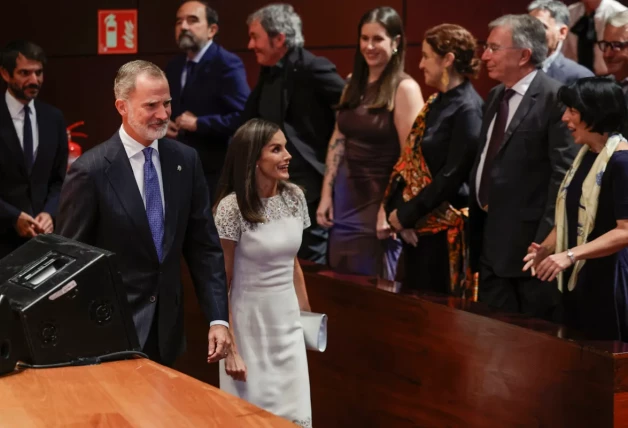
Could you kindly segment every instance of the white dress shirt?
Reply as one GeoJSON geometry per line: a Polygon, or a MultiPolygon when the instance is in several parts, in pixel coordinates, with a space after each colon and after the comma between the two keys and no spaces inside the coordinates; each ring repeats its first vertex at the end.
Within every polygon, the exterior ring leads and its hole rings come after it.
{"type": "Polygon", "coordinates": [[[547,72],[561,51],[563,43],[564,42],[560,41],[556,49],[550,56],[546,58],[542,65],[542,70],[547,73],[547,72]]]}
{"type": "MultiPolygon", "coordinates": [[[[23,136],[24,120],[25,118],[24,105],[10,94],[8,89],[5,94],[5,98],[9,113],[12,119],[22,150],[24,149],[23,136]]],[[[37,122],[37,118],[34,100],[31,100],[28,104],[30,111],[30,117],[32,130],[33,144],[33,161],[35,160],[39,143],[39,139],[37,122]]]]}
{"type": "MultiPolygon", "coordinates": [[[[198,64],[206,52],[212,44],[214,40],[210,40],[196,55],[191,61],[192,61],[197,64],[198,64]]],[[[181,86],[182,90],[185,86],[185,85],[187,78],[187,69],[186,65],[189,60],[187,58],[183,68],[181,78],[181,86]]]]}
{"type": "MultiPolygon", "coordinates": [[[[533,80],[538,72],[538,70],[534,70],[523,78],[510,88],[505,89],[511,89],[515,92],[508,101],[509,110],[505,129],[507,129],[523,98],[533,80]]],[[[476,174],[476,198],[480,208],[482,206],[479,200],[479,191],[481,183],[482,175],[486,154],[493,129],[497,113],[497,111],[492,119],[487,132],[487,138],[482,153],[476,174]]]]}
{"type": "MultiPolygon", "coordinates": [[[[141,196],[145,207],[146,207],[146,200],[144,186],[144,172],[145,156],[143,151],[146,147],[132,138],[125,130],[123,125],[121,127],[119,133],[123,146],[126,152],[141,196]]],[[[163,181],[159,154],[158,145],[158,140],[154,140],[148,147],[153,148],[151,158],[157,174],[161,196],[162,208],[164,211],[164,222],[165,220],[165,202],[163,188],[163,181]]],[[[229,329],[228,322],[220,320],[210,322],[210,326],[217,325],[223,325],[229,329]]]]}

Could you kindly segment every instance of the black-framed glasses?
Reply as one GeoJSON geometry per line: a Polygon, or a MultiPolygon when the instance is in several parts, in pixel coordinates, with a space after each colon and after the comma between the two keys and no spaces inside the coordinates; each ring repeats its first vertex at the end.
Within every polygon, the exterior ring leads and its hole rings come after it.
{"type": "Polygon", "coordinates": [[[607,41],[601,40],[603,41],[597,41],[596,43],[599,48],[602,52],[606,52],[608,49],[612,49],[614,51],[618,51],[622,50],[626,47],[628,46],[628,41],[607,41]]]}
{"type": "Polygon", "coordinates": [[[480,46],[482,47],[482,51],[486,51],[489,50],[494,53],[503,50],[514,50],[521,49],[523,48],[515,47],[504,47],[494,44],[488,43],[484,43],[480,46]]]}

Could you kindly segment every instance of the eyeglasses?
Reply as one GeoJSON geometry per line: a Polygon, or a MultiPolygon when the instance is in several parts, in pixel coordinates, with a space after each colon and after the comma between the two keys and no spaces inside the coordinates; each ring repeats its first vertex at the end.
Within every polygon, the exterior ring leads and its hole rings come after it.
{"type": "Polygon", "coordinates": [[[626,47],[628,46],[628,41],[598,41],[596,43],[599,48],[602,52],[607,52],[608,49],[612,49],[614,51],[618,51],[622,50],[626,47]]]}
{"type": "Polygon", "coordinates": [[[485,43],[481,45],[483,51],[485,51],[489,50],[494,53],[503,50],[514,50],[521,49],[523,48],[513,47],[503,47],[498,45],[486,43],[485,43]]]}

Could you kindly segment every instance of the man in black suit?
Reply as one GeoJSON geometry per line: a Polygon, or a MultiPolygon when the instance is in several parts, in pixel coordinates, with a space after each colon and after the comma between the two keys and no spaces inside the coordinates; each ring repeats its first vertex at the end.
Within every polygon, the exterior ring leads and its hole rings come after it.
{"type": "MultiPolygon", "coordinates": [[[[343,79],[337,74],[335,66],[325,58],[316,56],[303,48],[304,41],[301,29],[301,19],[289,4],[273,4],[256,11],[248,19],[250,41],[248,47],[255,52],[257,61],[262,67],[258,82],[247,102],[242,119],[260,118],[277,123],[282,129],[288,141],[286,146],[292,157],[289,168],[291,181],[304,188],[310,217],[315,220],[320,197],[325,165],[326,150],[335,124],[335,113],[333,108],[339,101],[344,85],[343,79]]],[[[305,231],[298,257],[319,263],[326,263],[327,242],[328,232],[313,221],[313,225],[305,231]]]]}
{"type": "Polygon", "coordinates": [[[172,106],[173,118],[170,122],[167,136],[185,143],[198,151],[210,192],[211,198],[215,198],[215,189],[224,160],[229,140],[239,125],[240,116],[250,92],[243,63],[239,57],[221,47],[213,40],[218,30],[218,15],[205,1],[184,1],[177,11],[175,34],[178,45],[184,53],[174,58],[167,66],[166,72],[173,99],[172,106]]]}
{"type": "Polygon", "coordinates": [[[59,197],[67,166],[68,150],[68,139],[64,119],[60,110],[36,99],[42,86],[46,59],[43,50],[35,44],[25,41],[15,41],[6,46],[2,53],[0,73],[7,85],[5,96],[0,102],[0,258],[5,256],[39,233],[51,233],[54,227],[53,222],[57,212],[59,197]]]}
{"type": "Polygon", "coordinates": [[[470,223],[472,239],[471,248],[473,264],[480,271],[479,299],[495,307],[512,312],[521,312],[538,317],[551,318],[560,298],[555,284],[540,281],[521,269],[528,246],[533,242],[541,242],[554,226],[554,207],[559,185],[578,151],[567,128],[561,121],[562,111],[557,100],[558,82],[550,78],[540,69],[547,51],[545,32],[541,22],[528,15],[508,15],[491,22],[490,33],[482,58],[485,62],[490,77],[501,82],[488,96],[480,137],[481,146],[471,174],[470,223]]]}
{"type": "Polygon", "coordinates": [[[602,40],[597,43],[603,53],[603,58],[609,73],[613,75],[617,81],[622,87],[627,104],[628,102],[628,11],[622,11],[611,16],[606,23],[602,40]]]}
{"type": "Polygon", "coordinates": [[[579,78],[590,77],[594,75],[592,71],[570,59],[566,58],[561,52],[563,43],[569,31],[569,11],[567,6],[563,2],[554,0],[536,0],[528,5],[529,14],[539,20],[545,28],[548,50],[547,57],[542,66],[543,71],[549,76],[568,86],[579,78]]]}
{"type": "Polygon", "coordinates": [[[62,190],[56,233],[116,253],[123,283],[126,289],[140,344],[150,358],[167,365],[172,365],[185,346],[183,323],[183,291],[180,278],[181,254],[186,259],[203,312],[209,323],[209,339],[208,362],[222,359],[230,350],[227,295],[223,255],[210,208],[209,197],[200,161],[196,151],[176,141],[164,138],[171,113],[171,99],[167,80],[162,70],[150,62],[133,61],[120,67],[115,82],[116,107],[122,118],[122,126],[110,139],[85,153],[70,168],[62,190]]]}

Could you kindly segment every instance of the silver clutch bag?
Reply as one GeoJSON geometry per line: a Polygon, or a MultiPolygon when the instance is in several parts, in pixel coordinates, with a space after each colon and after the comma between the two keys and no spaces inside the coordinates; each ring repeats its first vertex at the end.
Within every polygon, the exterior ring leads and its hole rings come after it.
{"type": "Polygon", "coordinates": [[[300,311],[300,317],[304,334],[306,349],[319,352],[325,352],[327,345],[327,320],[328,318],[326,314],[314,313],[312,312],[300,311]]]}

